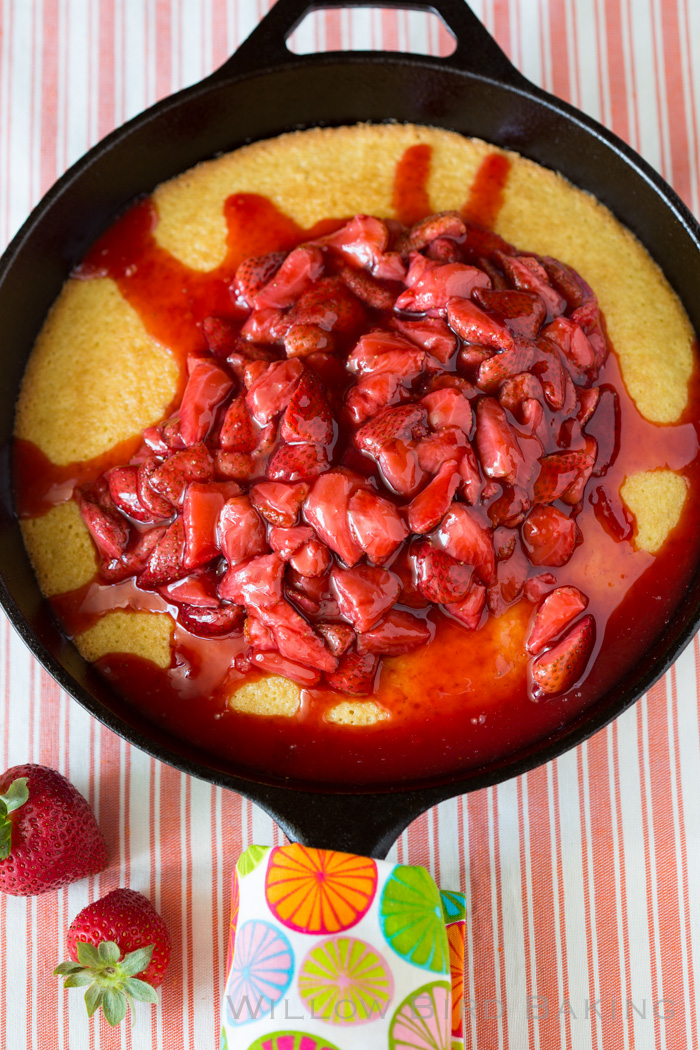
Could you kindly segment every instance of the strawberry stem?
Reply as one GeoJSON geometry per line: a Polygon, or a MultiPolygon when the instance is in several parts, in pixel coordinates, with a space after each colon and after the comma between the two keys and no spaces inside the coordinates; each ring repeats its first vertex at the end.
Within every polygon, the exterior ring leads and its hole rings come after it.
{"type": "Polygon", "coordinates": [[[26,803],[29,797],[26,776],[13,780],[5,794],[0,795],[0,859],[5,859],[10,856],[12,845],[11,841],[13,824],[8,815],[26,803]]]}
{"type": "Polygon", "coordinates": [[[85,994],[85,1002],[89,1018],[100,1008],[111,1027],[119,1024],[133,1007],[134,1001],[157,1003],[157,995],[154,989],[148,982],[138,979],[135,975],[144,971],[150,963],[154,948],[154,943],[138,949],[121,958],[121,950],[115,942],[100,942],[97,946],[79,941],[76,947],[79,962],[66,961],[60,964],[54,969],[54,975],[65,977],[64,988],[89,985],[85,994]]]}

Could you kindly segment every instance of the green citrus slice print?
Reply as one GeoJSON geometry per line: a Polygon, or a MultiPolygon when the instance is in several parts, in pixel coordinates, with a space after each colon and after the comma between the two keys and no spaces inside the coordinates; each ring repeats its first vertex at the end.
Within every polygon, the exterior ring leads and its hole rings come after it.
{"type": "Polygon", "coordinates": [[[433,880],[424,868],[411,866],[396,866],[389,878],[383,890],[380,905],[380,919],[384,935],[394,951],[401,957],[419,967],[441,974],[449,973],[449,952],[440,894],[433,880]]]}
{"type": "Polygon", "coordinates": [[[389,1035],[389,1050],[451,1050],[452,1042],[450,1030],[451,996],[450,985],[445,982],[436,982],[424,986],[409,994],[400,1005],[392,1018],[389,1035]]]}
{"type": "Polygon", "coordinates": [[[250,1044],[247,1050],[338,1050],[338,1047],[323,1038],[296,1031],[281,1031],[268,1035],[263,1035],[250,1044]]]}
{"type": "Polygon", "coordinates": [[[288,846],[275,848],[271,854],[266,875],[266,900],[273,914],[284,926],[303,933],[316,934],[331,934],[340,932],[356,924],[368,910],[375,895],[377,882],[377,867],[375,862],[368,858],[327,850],[308,848],[295,843],[288,846]]]}
{"type": "Polygon", "coordinates": [[[440,894],[445,921],[448,924],[464,920],[466,917],[466,898],[464,893],[457,891],[446,891],[442,890],[440,894]]]}
{"type": "Polygon", "coordinates": [[[237,862],[236,867],[239,876],[244,877],[253,871],[260,863],[271,847],[267,846],[252,845],[242,853],[237,862]]]}
{"type": "Polygon", "coordinates": [[[356,1025],[379,1019],[385,1015],[393,994],[393,978],[388,964],[373,947],[358,939],[340,936],[329,939],[314,947],[302,962],[299,978],[299,991],[302,999],[313,1016],[333,1024],[356,1025]]]}

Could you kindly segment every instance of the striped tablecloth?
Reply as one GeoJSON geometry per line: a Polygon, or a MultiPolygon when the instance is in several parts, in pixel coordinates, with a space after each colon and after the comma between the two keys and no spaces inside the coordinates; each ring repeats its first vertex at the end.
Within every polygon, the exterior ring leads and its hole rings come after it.
{"type": "MultiPolygon", "coordinates": [[[[443,886],[467,889],[467,1046],[473,1050],[578,1048],[698,1050],[698,996],[693,961],[700,948],[700,751],[698,716],[700,654],[696,640],[664,679],[627,714],[579,749],[515,781],[446,803],[412,824],[390,854],[401,862],[424,864],[443,886]]],[[[0,898],[0,1050],[164,1049],[217,1050],[231,869],[239,852],[251,842],[279,844],[281,835],[270,819],[245,801],[150,759],[92,721],[42,670],[4,622],[0,627],[0,710],[2,767],[30,760],[61,769],[90,799],[109,843],[112,863],[102,875],[38,899],[0,898]],[[117,886],[130,886],[149,895],[168,922],[176,947],[159,1008],[140,1007],[134,1028],[87,1021],[80,992],[63,993],[50,971],[64,955],[64,930],[80,907],[117,886]]],[[[54,180],[96,140],[156,100],[199,79],[222,63],[264,14],[267,0],[0,0],[0,243],[3,247],[54,180]]],[[[472,7],[525,75],[603,121],[643,154],[699,213],[700,4],[697,0],[474,0],[472,7]]],[[[294,45],[304,51],[354,45],[444,54],[449,40],[424,14],[362,12],[320,13],[297,32],[294,45]]]]}

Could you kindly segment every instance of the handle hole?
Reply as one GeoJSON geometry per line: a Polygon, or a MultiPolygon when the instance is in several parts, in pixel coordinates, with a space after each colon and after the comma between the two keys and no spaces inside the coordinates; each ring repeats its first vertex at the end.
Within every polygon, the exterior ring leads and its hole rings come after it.
{"type": "Polygon", "coordinates": [[[455,53],[457,41],[441,17],[432,11],[420,11],[397,8],[388,9],[379,6],[356,8],[321,8],[308,13],[287,40],[288,50],[297,55],[301,55],[331,51],[352,51],[356,50],[398,52],[444,57],[455,53]]]}

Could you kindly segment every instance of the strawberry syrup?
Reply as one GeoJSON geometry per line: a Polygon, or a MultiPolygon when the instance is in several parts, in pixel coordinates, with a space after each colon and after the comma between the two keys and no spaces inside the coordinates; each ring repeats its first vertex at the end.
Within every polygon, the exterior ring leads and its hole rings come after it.
{"type": "MultiPolygon", "coordinates": [[[[104,656],[96,665],[118,691],[158,726],[242,770],[273,780],[360,786],[418,781],[497,764],[567,725],[644,656],[679,603],[697,566],[699,541],[694,524],[700,511],[700,467],[699,456],[700,382],[694,373],[686,412],[678,425],[662,426],[643,420],[626,391],[613,353],[597,379],[619,393],[621,435],[594,434],[599,441],[610,440],[615,458],[604,477],[593,481],[577,522],[585,539],[565,567],[550,570],[561,584],[576,584],[587,594],[596,625],[596,658],[580,687],[547,702],[534,704],[527,696],[525,641],[533,607],[522,599],[473,633],[431,609],[423,613],[435,625],[433,642],[408,656],[385,658],[375,697],[390,716],[375,727],[344,728],[325,721],[328,708],[347,698],[325,689],[303,689],[297,718],[265,718],[229,710],[225,698],[237,682],[257,680],[233,669],[233,660],[246,646],[239,634],[217,639],[195,637],[176,624],[171,668],[163,670],[138,657],[122,654],[104,656]],[[618,493],[626,475],[662,464],[681,473],[690,485],[680,522],[657,556],[633,550],[631,525],[618,493]]],[[[214,314],[235,322],[240,319],[227,287],[243,258],[293,246],[341,227],[345,220],[327,220],[306,231],[258,194],[235,194],[227,200],[228,252],[222,265],[208,274],[191,271],[158,245],[153,236],[158,217],[150,199],[139,202],[106,232],[76,271],[80,279],[111,276],[155,339],[168,346],[181,364],[184,387],[186,355],[205,349],[200,321],[214,314]]],[[[127,461],[139,439],[90,461],[58,468],[28,442],[15,442],[14,465],[18,513],[32,517],[72,498],[75,487],[95,479],[109,466],[127,461]]],[[[50,599],[68,635],[80,634],[110,609],[176,613],[163,597],[137,587],[132,579],[109,585],[95,579],[79,590],[50,599]]],[[[431,213],[427,184],[430,168],[430,147],[416,146],[397,165],[393,200],[398,217],[407,224],[431,213]]],[[[510,161],[495,153],[484,160],[461,213],[471,220],[492,227],[500,209],[510,161]]]]}

